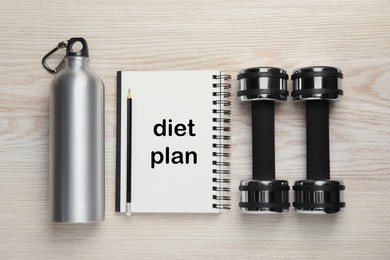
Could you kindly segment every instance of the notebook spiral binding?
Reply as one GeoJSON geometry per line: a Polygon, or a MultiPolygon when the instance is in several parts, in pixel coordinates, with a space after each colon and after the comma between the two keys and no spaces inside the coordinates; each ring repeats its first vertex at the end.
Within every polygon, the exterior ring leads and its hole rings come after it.
{"type": "Polygon", "coordinates": [[[214,190],[213,199],[217,202],[213,203],[213,207],[221,210],[226,209],[230,209],[231,207],[230,203],[231,197],[224,194],[225,193],[230,192],[230,188],[223,186],[230,183],[229,173],[230,175],[230,152],[225,151],[231,147],[229,142],[231,136],[227,134],[232,129],[228,126],[225,126],[231,122],[229,117],[231,113],[230,107],[232,102],[228,99],[231,95],[230,90],[231,84],[225,81],[231,80],[231,75],[221,73],[217,75],[213,75],[213,80],[216,80],[213,84],[213,98],[214,96],[213,105],[213,131],[216,133],[211,137],[214,139],[213,148],[213,155],[215,159],[213,163],[214,170],[212,171],[215,176],[212,180],[215,184],[212,189],[214,190]]]}

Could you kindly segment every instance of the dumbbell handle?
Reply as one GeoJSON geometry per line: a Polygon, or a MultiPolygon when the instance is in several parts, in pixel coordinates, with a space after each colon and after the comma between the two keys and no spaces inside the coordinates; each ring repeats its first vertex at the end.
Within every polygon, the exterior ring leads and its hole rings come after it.
{"type": "Polygon", "coordinates": [[[329,145],[329,100],[308,100],[306,103],[306,130],[307,146],[306,150],[307,164],[307,179],[312,180],[326,180],[330,179],[330,168],[329,145]]]}
{"type": "Polygon", "coordinates": [[[275,152],[274,117],[274,101],[268,100],[263,100],[261,101],[253,101],[252,104],[252,163],[253,167],[252,171],[254,180],[275,180],[275,152]]]}

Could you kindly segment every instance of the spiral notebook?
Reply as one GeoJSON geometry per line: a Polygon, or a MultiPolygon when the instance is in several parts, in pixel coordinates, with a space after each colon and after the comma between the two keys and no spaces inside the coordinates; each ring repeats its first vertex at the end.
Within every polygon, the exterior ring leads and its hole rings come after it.
{"type": "Polygon", "coordinates": [[[230,76],[224,74],[220,71],[118,71],[117,76],[117,157],[116,188],[116,212],[147,213],[218,213],[225,209],[230,209],[229,185],[230,181],[229,144],[230,101],[229,82],[230,76]],[[127,101],[129,89],[132,97],[131,128],[131,184],[128,183],[127,168],[127,137],[128,133],[127,124],[127,101]],[[127,202],[127,191],[131,192],[131,203],[127,202]]]}

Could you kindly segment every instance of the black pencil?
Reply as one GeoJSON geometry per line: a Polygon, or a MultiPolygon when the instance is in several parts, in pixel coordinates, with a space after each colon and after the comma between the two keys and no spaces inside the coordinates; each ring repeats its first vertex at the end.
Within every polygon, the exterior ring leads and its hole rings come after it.
{"type": "Polygon", "coordinates": [[[131,180],[132,152],[132,99],[131,92],[129,89],[127,99],[127,176],[126,203],[126,211],[129,215],[131,212],[131,180]]]}

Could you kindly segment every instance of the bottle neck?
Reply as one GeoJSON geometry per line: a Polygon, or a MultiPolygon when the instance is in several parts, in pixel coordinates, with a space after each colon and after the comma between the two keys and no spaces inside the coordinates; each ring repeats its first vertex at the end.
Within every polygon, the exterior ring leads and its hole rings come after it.
{"type": "Polygon", "coordinates": [[[65,63],[67,68],[72,70],[75,69],[85,69],[89,68],[89,58],[87,57],[74,56],[70,56],[65,58],[65,63]]]}

